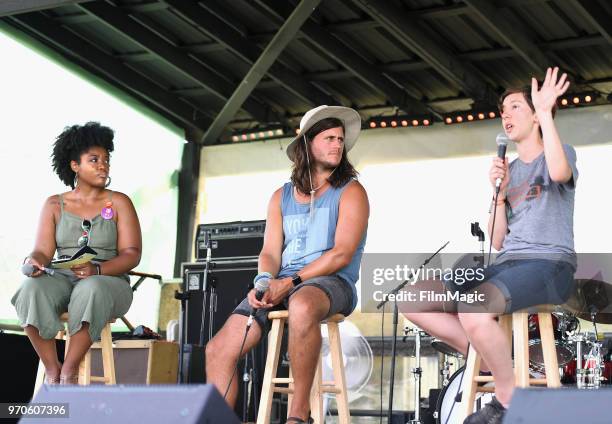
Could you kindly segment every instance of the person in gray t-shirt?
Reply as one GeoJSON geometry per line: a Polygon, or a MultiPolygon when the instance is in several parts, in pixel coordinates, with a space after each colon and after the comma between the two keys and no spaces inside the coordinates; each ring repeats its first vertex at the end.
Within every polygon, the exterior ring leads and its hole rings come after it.
{"type": "Polygon", "coordinates": [[[507,159],[495,158],[489,172],[489,179],[493,189],[493,205],[488,228],[493,247],[501,253],[495,263],[484,270],[484,279],[463,284],[445,282],[445,290],[464,292],[478,291],[487,295],[486,304],[474,306],[458,304],[458,314],[423,311],[403,314],[410,320],[433,336],[466,355],[469,342],[480,354],[483,360],[481,371],[490,369],[495,379],[495,397],[493,401],[466,419],[465,423],[501,423],[512,396],[514,384],[510,343],[496,320],[497,316],[540,304],[559,304],[565,302],[573,290],[573,275],[576,264],[573,239],[573,221],[574,193],[578,176],[575,151],[571,146],[562,144],[553,120],[556,101],[570,86],[565,73],[558,79],[558,68],[549,69],[541,88],[534,77],[531,88],[508,90],[501,96],[499,105],[505,134],[516,144],[518,158],[508,165],[507,159]],[[496,181],[499,177],[501,184],[497,194],[496,181]]]}
{"type": "Polygon", "coordinates": [[[503,245],[496,264],[513,259],[531,259],[560,260],[570,263],[575,269],[576,259],[574,250],[573,229],[574,192],[578,174],[575,150],[571,145],[563,144],[563,150],[567,163],[572,172],[568,181],[554,181],[549,174],[546,156],[543,150],[532,162],[525,162],[520,156],[509,164],[509,183],[501,197],[505,197],[505,205],[508,231],[503,241],[503,245]]]}
{"type": "MultiPolygon", "coordinates": [[[[493,198],[495,212],[489,220],[489,232],[494,247],[501,252],[495,264],[487,269],[487,280],[501,291],[506,301],[505,313],[544,303],[562,303],[570,295],[576,263],[573,242],[573,221],[574,191],[578,175],[575,150],[570,146],[562,144],[553,120],[557,98],[570,86],[565,73],[558,79],[558,68],[549,69],[540,90],[537,81],[533,77],[531,90],[508,90],[500,99],[500,110],[505,133],[516,145],[518,158],[508,165],[507,160],[494,159],[489,175],[493,188],[498,177],[502,179],[499,194],[493,198]]],[[[485,314],[464,313],[459,315],[459,319],[470,341],[490,368],[495,378],[496,400],[468,418],[465,423],[500,422],[512,396],[514,385],[510,344],[495,319],[497,313],[485,314]]]]}

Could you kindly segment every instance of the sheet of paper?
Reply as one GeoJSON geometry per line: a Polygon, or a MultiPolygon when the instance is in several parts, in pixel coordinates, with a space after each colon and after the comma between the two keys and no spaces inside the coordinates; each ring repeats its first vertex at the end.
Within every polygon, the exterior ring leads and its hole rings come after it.
{"type": "Polygon", "coordinates": [[[51,268],[58,269],[69,269],[74,266],[78,265],[83,264],[95,258],[98,253],[88,246],[85,246],[78,251],[70,258],[53,260],[50,265],[51,268]]]}
{"type": "Polygon", "coordinates": [[[57,262],[51,262],[51,268],[58,269],[68,269],[74,266],[86,263],[86,262],[90,261],[96,257],[96,255],[88,253],[80,256],[74,259],[71,259],[67,261],[57,262]]]}

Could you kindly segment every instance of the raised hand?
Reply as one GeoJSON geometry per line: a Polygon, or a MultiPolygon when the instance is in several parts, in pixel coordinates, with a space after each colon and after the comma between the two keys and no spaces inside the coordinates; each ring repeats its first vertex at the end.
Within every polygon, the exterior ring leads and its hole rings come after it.
{"type": "Polygon", "coordinates": [[[567,90],[570,84],[567,80],[567,74],[563,73],[559,79],[557,79],[559,70],[558,66],[553,68],[547,68],[546,76],[542,85],[538,90],[538,83],[536,79],[532,77],[531,95],[532,101],[536,112],[548,112],[552,110],[559,96],[563,95],[567,90]]]}

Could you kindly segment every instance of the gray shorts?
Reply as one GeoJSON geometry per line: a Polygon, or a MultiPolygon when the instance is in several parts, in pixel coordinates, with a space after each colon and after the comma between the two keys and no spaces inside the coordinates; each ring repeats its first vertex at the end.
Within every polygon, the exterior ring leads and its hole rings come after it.
{"type": "MultiPolygon", "coordinates": [[[[269,311],[282,310],[287,310],[289,298],[295,293],[303,287],[310,286],[318,288],[326,294],[330,302],[330,308],[326,316],[326,318],[339,313],[347,316],[352,312],[353,306],[353,291],[347,282],[336,276],[322,276],[307,280],[291,290],[286,298],[279,304],[272,308],[258,310],[254,318],[259,325],[262,331],[266,331],[268,323],[267,315],[269,311]]],[[[234,310],[232,314],[240,314],[248,317],[251,313],[252,309],[246,297],[234,310]]]]}
{"type": "Polygon", "coordinates": [[[498,288],[505,297],[505,309],[503,313],[509,313],[538,305],[557,305],[565,303],[571,295],[575,288],[574,281],[574,268],[569,262],[539,259],[519,259],[495,263],[484,270],[484,279],[476,280],[459,285],[452,281],[445,281],[446,287],[451,290],[466,293],[476,289],[481,284],[488,281],[498,288]]]}

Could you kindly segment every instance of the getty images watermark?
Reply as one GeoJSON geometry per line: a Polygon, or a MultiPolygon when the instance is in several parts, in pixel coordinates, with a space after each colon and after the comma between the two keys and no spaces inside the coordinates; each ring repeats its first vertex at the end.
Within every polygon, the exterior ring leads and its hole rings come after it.
{"type": "MultiPolygon", "coordinates": [[[[488,258],[478,253],[444,253],[436,255],[425,267],[421,268],[422,262],[432,255],[428,253],[414,253],[392,254],[370,253],[363,255],[361,266],[361,286],[360,299],[362,312],[381,312],[377,307],[382,301],[396,302],[400,310],[405,313],[424,312],[473,312],[504,313],[522,303],[531,304],[522,295],[529,296],[527,291],[514,300],[499,283],[495,268],[485,268],[488,258]],[[405,287],[396,293],[392,291],[405,281],[405,287]]],[[[556,280],[554,272],[542,286],[543,275],[535,272],[527,276],[534,279],[534,287],[544,287],[545,293],[538,296],[546,297],[542,305],[562,305],[564,309],[578,316],[590,316],[588,311],[595,311],[608,319],[612,319],[612,254],[592,253],[581,253],[571,257],[563,256],[562,261],[570,260],[577,265],[571,287],[556,280]]],[[[554,254],[548,255],[537,254],[533,257],[529,255],[521,258],[551,261],[559,263],[560,257],[554,254]]],[[[497,259],[494,254],[491,258],[491,265],[497,264],[497,259]]],[[[500,257],[499,263],[507,260],[500,257]]]]}
{"type": "Polygon", "coordinates": [[[487,301],[486,293],[475,290],[468,290],[473,286],[477,286],[485,280],[485,274],[481,262],[482,258],[475,254],[440,254],[433,258],[425,267],[421,267],[422,263],[432,255],[427,253],[391,254],[370,253],[363,256],[361,267],[361,303],[363,312],[377,312],[376,305],[383,301],[398,302],[404,312],[446,310],[450,309],[451,305],[460,302],[467,304],[481,304],[487,301]],[[391,291],[403,282],[407,282],[404,289],[396,293],[391,291]]]}

